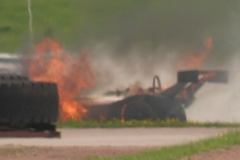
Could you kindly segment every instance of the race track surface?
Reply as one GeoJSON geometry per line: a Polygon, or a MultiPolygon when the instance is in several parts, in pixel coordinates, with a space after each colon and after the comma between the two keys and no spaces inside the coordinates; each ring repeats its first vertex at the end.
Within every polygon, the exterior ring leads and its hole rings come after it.
{"type": "Polygon", "coordinates": [[[95,128],[93,129],[58,129],[61,133],[61,138],[0,138],[0,146],[7,145],[12,144],[10,145],[33,146],[61,147],[76,146],[80,147],[87,146],[95,147],[102,146],[114,146],[118,147],[127,146],[152,147],[181,144],[198,140],[211,137],[216,136],[220,133],[226,132],[230,130],[225,128],[131,128],[109,129],[105,129],[95,128]]]}

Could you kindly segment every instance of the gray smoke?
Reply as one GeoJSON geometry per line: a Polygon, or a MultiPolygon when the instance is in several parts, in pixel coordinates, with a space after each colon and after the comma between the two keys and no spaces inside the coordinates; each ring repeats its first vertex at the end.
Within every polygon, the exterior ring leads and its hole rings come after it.
{"type": "Polygon", "coordinates": [[[118,5],[113,5],[111,0],[106,6],[101,8],[98,3],[89,3],[89,8],[98,7],[99,14],[89,14],[89,17],[85,18],[84,25],[79,40],[85,44],[89,41],[92,47],[91,58],[93,66],[98,78],[98,83],[92,91],[95,94],[101,94],[109,90],[120,89],[124,89],[135,83],[140,83],[144,89],[152,85],[152,79],[154,75],[159,75],[161,79],[163,86],[168,86],[175,83],[179,64],[184,54],[191,49],[197,51],[201,49],[203,39],[207,37],[212,37],[214,45],[214,49],[206,60],[202,69],[217,69],[230,70],[229,84],[221,84],[207,83],[196,93],[196,101],[186,110],[187,118],[203,122],[210,121],[240,122],[240,118],[239,114],[240,108],[240,93],[240,83],[240,60],[239,55],[240,47],[239,25],[240,27],[239,12],[239,0],[228,1],[222,0],[198,0],[192,1],[186,0],[178,1],[180,0],[166,1],[157,0],[137,2],[125,10],[119,10],[118,5]],[[111,13],[102,15],[111,5],[115,6],[111,13]],[[96,27],[101,23],[103,27],[96,27]]]}
{"type": "Polygon", "coordinates": [[[203,86],[196,95],[196,100],[192,106],[186,110],[189,119],[191,119],[203,122],[210,121],[214,122],[218,121],[223,122],[240,122],[240,118],[239,114],[240,110],[240,59],[240,41],[239,30],[240,22],[239,15],[232,13],[231,20],[231,25],[225,34],[229,35],[222,40],[226,46],[232,47],[231,51],[220,54],[212,54],[210,58],[207,61],[206,69],[223,69],[229,71],[229,83],[225,85],[219,84],[208,83],[203,86]]]}
{"type": "MultiPolygon", "coordinates": [[[[98,78],[98,83],[93,90],[92,93],[97,94],[102,94],[107,91],[119,89],[122,90],[138,82],[144,88],[152,87],[152,80],[154,75],[159,75],[163,86],[169,86],[176,83],[178,65],[181,61],[183,53],[175,49],[171,49],[160,46],[157,50],[153,50],[134,48],[127,54],[123,56],[118,56],[111,53],[115,51],[105,43],[106,44],[100,44],[93,49],[91,55],[90,55],[93,68],[98,78]],[[150,53],[145,55],[144,53],[150,53]]],[[[240,84],[239,86],[240,78],[240,57],[238,52],[229,55],[230,60],[224,63],[218,63],[212,60],[212,63],[205,64],[202,69],[207,70],[225,70],[229,71],[229,80],[228,84],[224,84],[206,83],[197,93],[195,102],[190,107],[186,109],[186,112],[188,119],[202,122],[212,121],[210,122],[240,122],[240,118],[239,114],[240,108],[240,84]]]]}
{"type": "Polygon", "coordinates": [[[240,65],[240,58],[239,56],[235,56],[226,69],[228,69],[229,73],[229,80],[228,84],[218,84],[208,83],[203,86],[197,93],[196,96],[196,100],[186,111],[187,116],[189,119],[198,121],[203,122],[211,121],[212,122],[240,122],[240,115],[239,117],[240,109],[240,69],[239,71],[240,65]]]}
{"type": "Polygon", "coordinates": [[[144,88],[148,88],[152,86],[153,77],[157,74],[160,78],[163,86],[168,86],[174,84],[176,81],[176,72],[177,66],[175,65],[179,58],[178,54],[176,50],[163,50],[161,46],[157,50],[153,51],[140,50],[139,48],[133,48],[128,54],[123,56],[119,56],[112,54],[113,50],[105,44],[97,46],[92,52],[91,55],[92,64],[98,79],[98,84],[94,90],[95,93],[102,93],[105,91],[118,89],[123,90],[132,85],[138,83],[144,88]],[[163,55],[162,52],[167,52],[170,54],[163,55]],[[154,54],[143,54],[149,52],[154,54]],[[138,55],[141,54],[141,56],[138,55]]]}

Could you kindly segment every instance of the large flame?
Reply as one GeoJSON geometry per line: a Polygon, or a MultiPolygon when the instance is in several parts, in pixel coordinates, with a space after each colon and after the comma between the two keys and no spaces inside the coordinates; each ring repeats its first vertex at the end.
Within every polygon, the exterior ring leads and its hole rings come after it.
{"type": "Polygon", "coordinates": [[[35,81],[41,81],[52,82],[57,83],[58,87],[59,96],[61,109],[61,120],[74,119],[79,119],[87,112],[84,108],[79,101],[75,100],[76,95],[77,95],[81,92],[83,88],[87,88],[92,86],[95,83],[96,79],[92,71],[90,63],[89,63],[86,51],[82,52],[78,57],[74,57],[63,49],[61,45],[46,37],[40,44],[35,47],[35,55],[30,58],[29,63],[29,74],[31,78],[35,81]]]}
{"type": "Polygon", "coordinates": [[[204,47],[204,49],[198,52],[190,51],[185,55],[182,62],[184,64],[181,64],[180,68],[181,70],[192,69],[200,69],[202,66],[205,60],[209,55],[212,50],[213,46],[213,43],[212,38],[206,38],[203,43],[204,47]]]}

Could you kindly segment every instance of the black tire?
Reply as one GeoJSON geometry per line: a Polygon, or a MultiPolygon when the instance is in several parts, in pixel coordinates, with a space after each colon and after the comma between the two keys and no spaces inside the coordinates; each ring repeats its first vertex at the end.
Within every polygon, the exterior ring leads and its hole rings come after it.
{"type": "Polygon", "coordinates": [[[124,106],[123,107],[124,111],[123,116],[124,120],[130,120],[134,119],[137,120],[152,119],[153,117],[153,112],[151,108],[148,104],[143,101],[137,101],[135,102],[131,102],[127,104],[124,106]]]}
{"type": "Polygon", "coordinates": [[[187,121],[187,119],[184,108],[182,104],[178,102],[175,102],[170,108],[168,115],[168,118],[171,119],[176,119],[180,121],[185,122],[187,121]]]}
{"type": "Polygon", "coordinates": [[[37,82],[31,82],[25,77],[18,76],[14,75],[0,75],[0,124],[10,125],[15,126],[27,126],[33,124],[52,124],[56,122],[58,118],[59,111],[58,94],[57,85],[53,83],[37,82]]]}

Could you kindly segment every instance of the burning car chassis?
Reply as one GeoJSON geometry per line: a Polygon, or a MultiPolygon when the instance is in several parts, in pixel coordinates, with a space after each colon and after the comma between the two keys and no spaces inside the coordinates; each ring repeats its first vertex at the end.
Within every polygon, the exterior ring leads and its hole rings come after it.
{"type": "Polygon", "coordinates": [[[191,70],[189,71],[184,71],[178,72],[177,79],[177,83],[167,89],[162,90],[159,78],[156,75],[153,80],[153,86],[147,90],[142,90],[137,94],[112,103],[95,105],[91,105],[86,107],[88,110],[88,114],[84,117],[86,119],[109,120],[113,119],[130,120],[135,119],[139,120],[146,119],[151,119],[155,120],[158,119],[162,120],[171,119],[177,119],[180,121],[187,121],[187,119],[184,108],[189,107],[194,100],[194,94],[202,87],[205,82],[226,83],[228,82],[228,71],[205,71],[191,70]],[[155,85],[157,81],[158,86],[155,85]]]}

